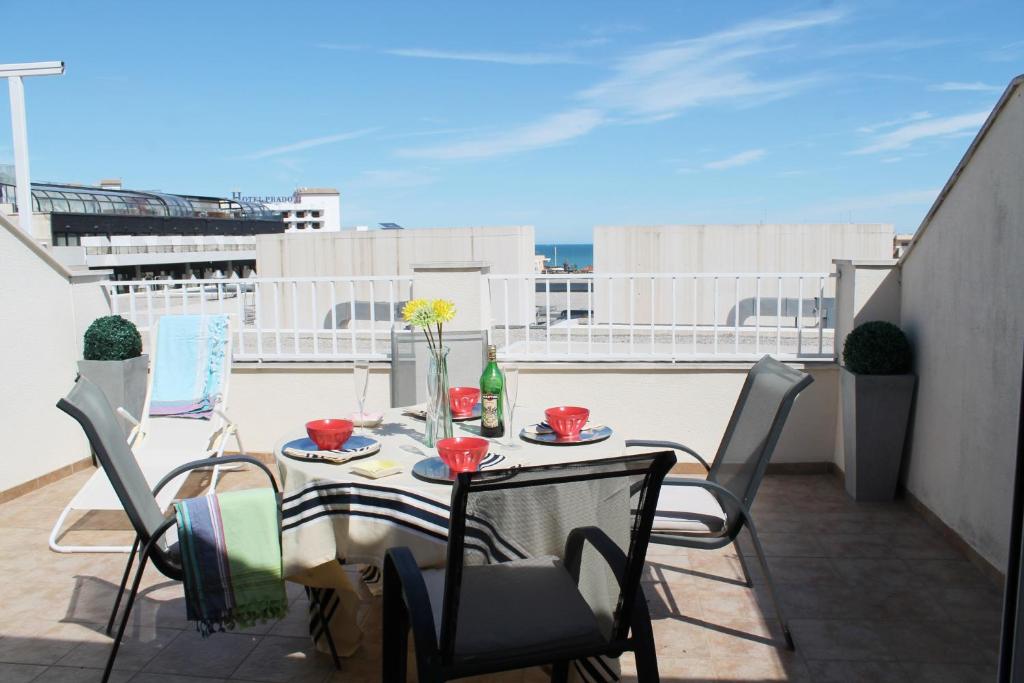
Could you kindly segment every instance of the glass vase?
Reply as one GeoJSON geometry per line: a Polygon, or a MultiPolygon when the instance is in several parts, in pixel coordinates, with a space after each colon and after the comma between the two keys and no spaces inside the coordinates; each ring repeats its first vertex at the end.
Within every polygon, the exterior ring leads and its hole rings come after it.
{"type": "Polygon", "coordinates": [[[448,347],[441,347],[437,350],[428,348],[428,364],[426,377],[427,387],[427,400],[425,434],[425,443],[427,447],[434,447],[438,440],[452,437],[453,429],[449,399],[449,385],[447,363],[448,347]]]}

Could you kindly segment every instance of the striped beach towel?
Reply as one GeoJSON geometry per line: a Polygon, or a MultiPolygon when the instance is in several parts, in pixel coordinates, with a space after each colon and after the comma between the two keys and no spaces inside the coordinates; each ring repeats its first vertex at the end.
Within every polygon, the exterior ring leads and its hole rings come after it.
{"type": "Polygon", "coordinates": [[[259,621],[284,617],[288,604],[283,581],[277,498],[272,489],[253,489],[212,495],[182,501],[176,504],[177,527],[184,577],[187,618],[195,622],[203,638],[213,632],[248,627],[259,621]]]}
{"type": "Polygon", "coordinates": [[[173,315],[160,318],[149,415],[208,419],[221,395],[224,379],[224,358],[227,348],[228,320],[224,315],[173,315]]]}

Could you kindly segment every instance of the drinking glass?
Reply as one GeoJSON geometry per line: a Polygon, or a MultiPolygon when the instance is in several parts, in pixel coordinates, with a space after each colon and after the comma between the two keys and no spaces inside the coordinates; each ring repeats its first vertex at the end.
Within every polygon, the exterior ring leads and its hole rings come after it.
{"type": "Polygon", "coordinates": [[[369,361],[356,360],[353,364],[353,382],[356,402],[358,406],[357,423],[360,427],[365,417],[365,405],[368,387],[369,375],[369,361]]]}
{"type": "Polygon", "coordinates": [[[507,365],[503,368],[504,380],[504,395],[503,400],[505,431],[505,446],[516,447],[518,433],[515,429],[514,416],[517,401],[519,378],[519,367],[514,365],[507,365]]]}

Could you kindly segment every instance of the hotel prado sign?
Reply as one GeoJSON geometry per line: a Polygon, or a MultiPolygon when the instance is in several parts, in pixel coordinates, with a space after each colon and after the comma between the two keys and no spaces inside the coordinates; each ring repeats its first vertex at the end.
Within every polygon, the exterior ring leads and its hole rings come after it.
{"type": "Polygon", "coordinates": [[[295,203],[295,195],[269,196],[243,196],[241,192],[232,192],[232,199],[237,201],[268,204],[275,203],[295,203]]]}

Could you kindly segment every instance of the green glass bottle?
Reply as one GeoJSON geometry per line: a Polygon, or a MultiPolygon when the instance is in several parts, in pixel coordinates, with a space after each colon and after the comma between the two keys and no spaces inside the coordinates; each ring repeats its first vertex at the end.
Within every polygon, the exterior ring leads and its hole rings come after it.
{"type": "Polygon", "coordinates": [[[504,377],[496,361],[496,348],[493,344],[487,347],[488,357],[488,362],[480,378],[481,406],[481,436],[488,438],[496,438],[504,435],[503,414],[503,399],[504,377]]]}

